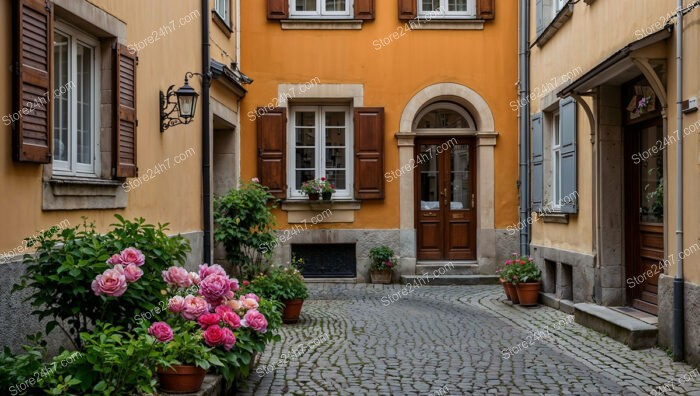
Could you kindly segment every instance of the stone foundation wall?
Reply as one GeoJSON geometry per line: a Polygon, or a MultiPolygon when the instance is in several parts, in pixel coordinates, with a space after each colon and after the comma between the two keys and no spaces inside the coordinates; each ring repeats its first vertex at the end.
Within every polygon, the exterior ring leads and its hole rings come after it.
{"type": "Polygon", "coordinates": [[[594,302],[595,272],[595,256],[588,254],[531,244],[532,255],[542,271],[543,279],[543,286],[542,291],[546,293],[553,293],[557,299],[564,299],[571,300],[575,303],[586,302],[594,302]]]}
{"type": "MultiPolygon", "coordinates": [[[[690,363],[696,366],[700,366],[700,285],[686,282],[684,286],[685,302],[685,360],[690,363]]],[[[673,276],[661,275],[659,281],[659,290],[658,297],[659,309],[658,324],[659,328],[658,341],[660,346],[671,349],[673,345],[673,276]]]]}

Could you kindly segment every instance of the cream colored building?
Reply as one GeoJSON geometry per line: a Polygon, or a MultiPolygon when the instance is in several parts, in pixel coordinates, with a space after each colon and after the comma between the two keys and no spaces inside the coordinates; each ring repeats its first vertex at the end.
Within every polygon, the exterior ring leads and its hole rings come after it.
{"type": "Polygon", "coordinates": [[[676,240],[678,206],[675,201],[680,186],[684,187],[682,210],[682,230],[683,281],[685,288],[685,350],[687,360],[700,363],[700,244],[700,211],[694,202],[700,188],[699,113],[693,109],[692,101],[700,92],[700,83],[696,60],[699,56],[700,10],[688,9],[683,22],[682,100],[692,102],[682,116],[683,182],[677,183],[679,146],[677,112],[676,33],[675,24],[676,0],[644,0],[595,1],[533,0],[530,4],[531,78],[530,82],[532,205],[533,213],[531,251],[544,271],[545,301],[572,312],[583,302],[609,307],[633,307],[652,323],[658,314],[658,344],[668,347],[673,346],[673,280],[679,264],[676,240]]]}

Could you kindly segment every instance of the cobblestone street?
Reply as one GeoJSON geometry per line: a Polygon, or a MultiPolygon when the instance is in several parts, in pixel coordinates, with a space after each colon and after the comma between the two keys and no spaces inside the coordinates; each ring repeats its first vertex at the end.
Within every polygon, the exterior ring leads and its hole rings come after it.
{"type": "Polygon", "coordinates": [[[682,381],[683,376],[690,376],[694,368],[685,364],[672,362],[665,352],[657,349],[636,351],[573,322],[573,317],[546,307],[531,308],[513,307],[503,303],[501,286],[454,286],[413,288],[409,295],[396,294],[402,285],[311,285],[311,298],[305,302],[300,324],[283,326],[282,341],[268,348],[250,379],[247,394],[389,394],[454,395],[485,394],[560,395],[601,394],[605,395],[664,394],[656,388],[667,384],[667,394],[700,395],[700,377],[682,381]]]}

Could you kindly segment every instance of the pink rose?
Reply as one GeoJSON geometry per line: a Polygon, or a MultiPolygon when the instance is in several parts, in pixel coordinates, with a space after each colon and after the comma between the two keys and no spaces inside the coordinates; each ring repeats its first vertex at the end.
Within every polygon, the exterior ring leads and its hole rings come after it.
{"type": "Polygon", "coordinates": [[[208,306],[206,301],[202,298],[189,295],[185,297],[185,309],[180,313],[184,318],[190,320],[196,320],[200,316],[208,312],[208,306]]]}
{"type": "Polygon", "coordinates": [[[259,305],[257,301],[253,298],[249,298],[241,297],[240,299],[242,307],[247,310],[256,309],[257,309],[259,305]]]}
{"type": "Polygon", "coordinates": [[[247,311],[241,323],[242,326],[250,328],[257,332],[262,333],[266,333],[268,323],[264,315],[255,309],[250,309],[252,310],[247,311]]]}
{"type": "Polygon", "coordinates": [[[260,299],[256,294],[252,293],[248,293],[243,296],[247,299],[253,299],[257,302],[259,303],[260,301],[260,299]]]}
{"type": "Polygon", "coordinates": [[[203,277],[200,283],[200,294],[204,296],[205,299],[213,305],[219,305],[222,300],[230,290],[230,283],[227,276],[218,274],[212,274],[205,277],[203,277]]]}
{"type": "Polygon", "coordinates": [[[189,277],[191,281],[192,284],[195,285],[199,286],[200,282],[200,277],[198,273],[194,272],[189,272],[189,277]]]}
{"type": "Polygon", "coordinates": [[[227,328],[223,328],[223,345],[225,350],[229,350],[234,346],[236,342],[236,338],[232,330],[227,328]]]}
{"type": "Polygon", "coordinates": [[[207,264],[203,264],[199,266],[199,276],[202,281],[210,275],[219,274],[217,275],[227,276],[226,271],[220,265],[216,264],[210,266],[207,264]]]}
{"type": "Polygon", "coordinates": [[[101,275],[97,275],[94,281],[92,282],[91,287],[96,296],[103,294],[108,296],[117,297],[122,296],[127,289],[126,277],[123,272],[121,265],[117,265],[114,269],[107,269],[101,275]]]}
{"type": "Polygon", "coordinates": [[[255,183],[260,183],[260,180],[256,177],[255,177],[250,180],[255,183]]]}
{"type": "Polygon", "coordinates": [[[229,280],[229,286],[230,290],[234,292],[239,290],[239,284],[237,279],[232,278],[230,279],[229,280]]]}
{"type": "Polygon", "coordinates": [[[126,265],[131,264],[138,266],[142,266],[145,262],[145,257],[141,251],[133,247],[130,247],[123,250],[120,255],[121,263],[126,265]]]}
{"type": "Polygon", "coordinates": [[[173,313],[180,313],[185,310],[186,307],[185,298],[181,296],[173,296],[169,301],[168,306],[168,310],[173,313]]]}
{"type": "Polygon", "coordinates": [[[192,285],[192,281],[187,270],[181,267],[173,266],[162,272],[162,276],[166,283],[170,285],[176,286],[182,288],[186,288],[192,285]]]}
{"type": "Polygon", "coordinates": [[[164,343],[173,340],[173,332],[171,328],[167,323],[163,322],[156,322],[149,327],[148,332],[151,335],[159,341],[164,343]]]}
{"type": "Polygon", "coordinates": [[[106,262],[107,264],[112,265],[122,264],[121,258],[120,254],[113,254],[106,262]]]}
{"type": "Polygon", "coordinates": [[[211,347],[215,347],[223,344],[225,340],[225,335],[223,329],[218,325],[212,325],[205,330],[202,334],[206,344],[211,347]]]}
{"type": "Polygon", "coordinates": [[[141,277],[144,273],[142,269],[134,264],[130,264],[125,267],[123,271],[127,282],[132,283],[136,281],[141,278],[141,277]]]}
{"type": "Polygon", "coordinates": [[[203,329],[207,329],[209,327],[214,325],[218,325],[221,320],[221,316],[219,314],[215,313],[207,313],[202,315],[196,320],[203,329]]]}
{"type": "Polygon", "coordinates": [[[235,330],[241,326],[240,317],[232,309],[227,306],[220,306],[216,308],[216,313],[219,314],[224,323],[225,323],[230,327],[235,330]]]}

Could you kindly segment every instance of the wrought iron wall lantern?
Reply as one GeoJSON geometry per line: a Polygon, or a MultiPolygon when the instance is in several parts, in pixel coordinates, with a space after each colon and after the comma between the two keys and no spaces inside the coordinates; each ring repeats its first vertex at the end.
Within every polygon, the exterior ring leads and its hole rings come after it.
{"type": "Polygon", "coordinates": [[[160,129],[161,133],[170,127],[182,124],[187,124],[191,122],[195,114],[197,101],[199,95],[189,84],[189,78],[196,75],[202,77],[200,73],[186,72],[184,80],[184,85],[175,91],[174,90],[175,85],[171,85],[166,92],[160,91],[160,129]]]}

